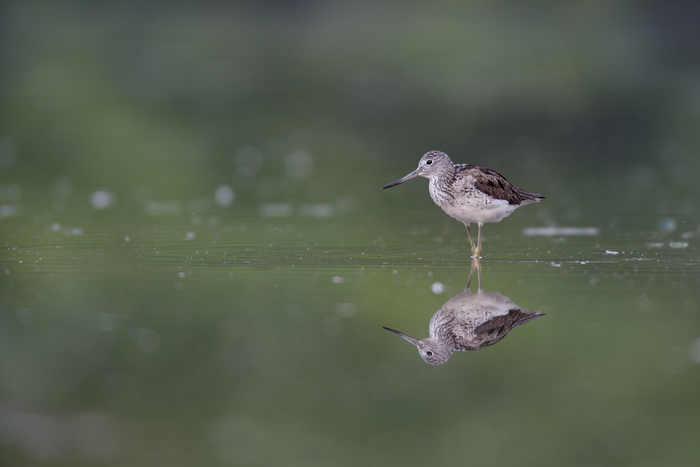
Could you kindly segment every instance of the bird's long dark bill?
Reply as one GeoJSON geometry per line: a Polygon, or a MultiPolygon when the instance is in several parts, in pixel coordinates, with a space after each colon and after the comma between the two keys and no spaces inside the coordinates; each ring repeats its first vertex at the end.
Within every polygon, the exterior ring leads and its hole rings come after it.
{"type": "Polygon", "coordinates": [[[418,176],[418,170],[415,171],[398,180],[384,186],[381,188],[384,189],[389,188],[395,186],[418,176]]]}
{"type": "Polygon", "coordinates": [[[389,332],[397,335],[401,337],[414,345],[418,346],[418,339],[413,338],[405,334],[400,332],[386,327],[381,328],[389,332]]]}

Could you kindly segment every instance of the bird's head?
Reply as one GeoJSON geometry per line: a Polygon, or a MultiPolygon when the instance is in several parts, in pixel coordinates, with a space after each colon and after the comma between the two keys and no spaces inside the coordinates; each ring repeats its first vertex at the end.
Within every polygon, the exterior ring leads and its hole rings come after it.
{"type": "Polygon", "coordinates": [[[403,333],[389,328],[383,327],[384,330],[397,335],[401,337],[414,345],[418,348],[419,354],[424,361],[432,365],[437,365],[445,363],[449,358],[453,351],[452,346],[441,342],[431,337],[419,340],[409,336],[403,333]]]}
{"type": "Polygon", "coordinates": [[[422,156],[419,162],[417,169],[404,177],[381,188],[384,189],[395,186],[413,178],[419,177],[432,178],[446,174],[453,170],[454,165],[449,157],[444,153],[440,151],[430,151],[422,156]]]}

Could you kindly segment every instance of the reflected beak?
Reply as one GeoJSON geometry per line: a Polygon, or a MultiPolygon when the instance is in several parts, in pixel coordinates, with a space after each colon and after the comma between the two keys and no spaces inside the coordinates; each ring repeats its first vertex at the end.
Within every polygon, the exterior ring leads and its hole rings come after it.
{"type": "Polygon", "coordinates": [[[416,170],[402,178],[398,180],[384,186],[381,188],[384,189],[389,188],[400,184],[406,181],[419,176],[418,170],[416,170]]]}
{"type": "Polygon", "coordinates": [[[405,334],[400,332],[386,327],[381,328],[389,332],[397,335],[401,337],[414,345],[418,347],[418,339],[413,338],[405,334]]]}

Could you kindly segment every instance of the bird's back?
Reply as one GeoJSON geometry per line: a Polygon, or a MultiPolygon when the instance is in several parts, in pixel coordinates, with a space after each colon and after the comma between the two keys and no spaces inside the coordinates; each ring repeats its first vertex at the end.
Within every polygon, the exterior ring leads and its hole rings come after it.
{"type": "Polygon", "coordinates": [[[483,193],[495,199],[508,201],[509,205],[521,205],[536,202],[546,197],[539,194],[522,189],[513,185],[503,176],[494,170],[477,165],[465,164],[455,164],[455,183],[459,183],[464,184],[465,190],[472,186],[483,193]]]}

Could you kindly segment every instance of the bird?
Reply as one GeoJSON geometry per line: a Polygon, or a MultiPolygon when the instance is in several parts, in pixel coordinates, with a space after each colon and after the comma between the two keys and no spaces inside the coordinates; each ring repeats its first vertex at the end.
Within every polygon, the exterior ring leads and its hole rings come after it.
{"type": "Polygon", "coordinates": [[[517,187],[508,182],[507,179],[494,170],[472,164],[454,164],[448,155],[440,151],[432,150],[423,155],[419,162],[417,169],[400,179],[386,185],[382,189],[393,187],[413,178],[424,177],[429,179],[429,193],[434,202],[448,214],[465,225],[469,236],[472,257],[479,258],[482,252],[481,237],[483,224],[487,222],[499,222],[521,206],[538,202],[546,197],[517,187]],[[471,222],[478,223],[478,242],[475,246],[470,227],[471,222]]]}
{"type": "MultiPolygon", "coordinates": [[[[385,330],[401,337],[417,347],[420,355],[425,362],[434,365],[444,364],[455,351],[468,351],[477,350],[495,344],[506,336],[511,329],[527,322],[545,316],[537,310],[532,310],[520,307],[499,292],[484,292],[480,285],[477,292],[470,292],[471,274],[466,289],[449,300],[433,314],[429,324],[429,338],[417,339],[387,327],[381,327],[385,330]]],[[[479,263],[479,284],[481,284],[480,272],[481,268],[479,263]]]]}

